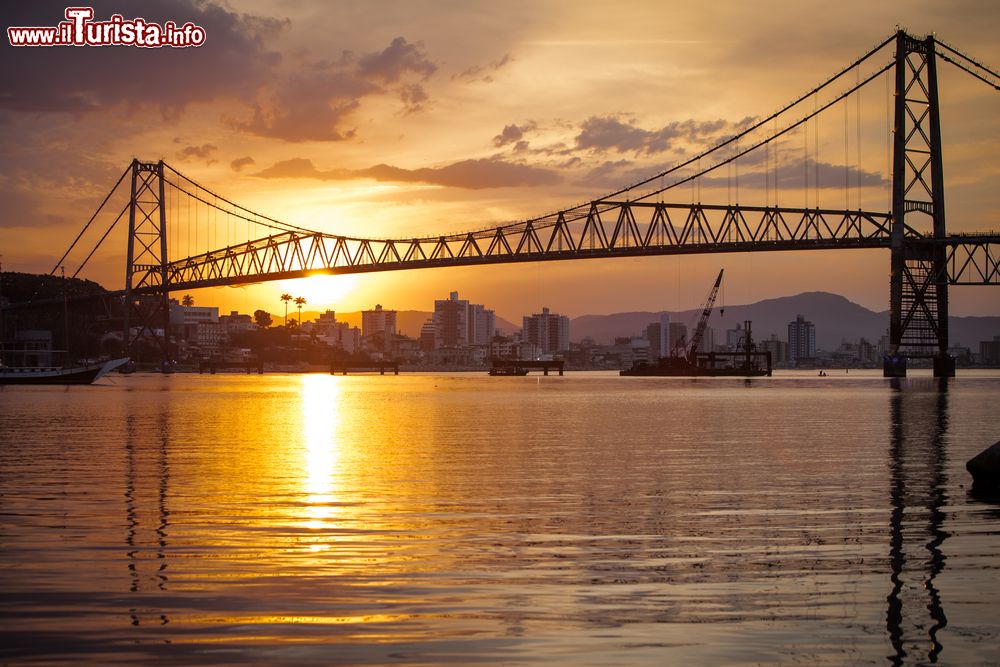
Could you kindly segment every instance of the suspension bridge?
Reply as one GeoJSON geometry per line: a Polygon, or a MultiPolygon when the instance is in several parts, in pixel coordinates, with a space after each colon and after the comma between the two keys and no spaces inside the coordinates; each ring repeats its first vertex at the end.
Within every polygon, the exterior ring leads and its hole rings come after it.
{"type": "Polygon", "coordinates": [[[951,285],[1000,285],[1000,232],[947,233],[937,65],[947,63],[995,90],[1000,90],[1000,77],[992,69],[933,37],[917,38],[899,30],[840,71],[771,114],[745,123],[739,131],[700,153],[632,185],[594,200],[533,218],[462,232],[407,238],[362,238],[315,231],[254,212],[200,185],[165,162],[133,161],[52,271],[58,270],[88,232],[100,236],[75,273],[76,277],[116,227],[128,224],[124,288],[112,294],[124,300],[123,344],[127,353],[140,338],[154,338],[169,357],[168,330],[169,292],[322,275],[503,263],[704,253],[881,248],[889,250],[890,352],[885,364],[886,375],[904,375],[906,357],[933,358],[935,376],[954,375],[954,363],[948,355],[948,290],[951,285]],[[861,93],[886,81],[886,211],[862,208],[862,168],[861,93]],[[821,171],[818,117],[841,112],[844,119],[844,208],[820,207],[821,171]],[[763,205],[740,205],[740,166],[746,193],[748,164],[764,187],[763,205]],[[796,188],[806,198],[800,207],[780,206],[778,194],[787,188],[789,165],[802,166],[796,188]],[[727,202],[701,203],[700,186],[726,182],[727,202]],[[851,172],[849,117],[855,100],[855,169],[851,172]],[[122,190],[128,195],[120,209],[109,204],[122,190]],[[119,211],[103,232],[94,223],[119,211]],[[692,201],[679,204],[689,187],[692,201]]]}

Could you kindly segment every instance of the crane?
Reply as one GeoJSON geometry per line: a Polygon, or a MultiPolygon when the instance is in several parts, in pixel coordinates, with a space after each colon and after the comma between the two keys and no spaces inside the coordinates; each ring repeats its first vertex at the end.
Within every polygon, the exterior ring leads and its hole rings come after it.
{"type": "MultiPolygon", "coordinates": [[[[699,319],[687,351],[687,358],[693,365],[696,360],[697,349],[701,342],[708,324],[708,320],[718,294],[722,281],[724,269],[720,269],[719,273],[705,303],[702,313],[699,319]]],[[[679,344],[683,347],[683,339],[679,344]]]]}

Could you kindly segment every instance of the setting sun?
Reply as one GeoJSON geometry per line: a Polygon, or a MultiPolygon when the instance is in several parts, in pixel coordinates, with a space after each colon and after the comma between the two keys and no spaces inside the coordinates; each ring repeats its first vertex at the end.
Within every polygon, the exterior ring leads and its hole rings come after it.
{"type": "Polygon", "coordinates": [[[285,283],[281,283],[281,289],[287,291],[295,296],[303,296],[306,300],[306,310],[342,310],[344,299],[352,293],[358,277],[354,275],[315,275],[308,278],[285,283]]]}

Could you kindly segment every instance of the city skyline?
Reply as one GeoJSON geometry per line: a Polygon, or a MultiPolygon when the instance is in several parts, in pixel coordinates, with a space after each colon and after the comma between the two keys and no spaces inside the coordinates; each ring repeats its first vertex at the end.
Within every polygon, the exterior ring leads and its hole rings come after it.
{"type": "MultiPolygon", "coordinates": [[[[244,67],[224,79],[215,67],[192,88],[138,81],[145,103],[125,94],[123,60],[84,53],[74,79],[56,65],[65,55],[2,46],[6,85],[20,101],[6,101],[4,132],[13,148],[3,159],[7,178],[0,186],[9,211],[0,229],[5,268],[45,272],[82,224],[79,211],[90,211],[130,156],[165,159],[234,200],[295,223],[327,231],[371,236],[458,231],[543,212],[600,195],[719,140],[746,118],[766,114],[892,31],[904,3],[854,7],[853,18],[827,17],[818,35],[791,32],[761,48],[760,41],[782,23],[816,23],[812,9],[790,4],[746,30],[727,30],[750,10],[734,2],[696,12],[673,7],[669,36],[662,27],[663,8],[637,2],[628,39],[606,37],[598,6],[580,2],[556,31],[546,31],[544,20],[525,25],[496,10],[471,4],[444,18],[440,13],[340,5],[332,9],[247,3],[209,17],[202,8],[184,3],[147,5],[150,18],[187,13],[204,24],[210,35],[201,52],[153,54],[156,71],[167,75],[200,58],[245,57],[244,67]],[[495,27],[479,44],[455,38],[449,26],[483,10],[495,27]],[[28,67],[54,78],[45,91],[13,73],[28,67]],[[311,39],[326,30],[329,40],[311,39]]],[[[732,278],[728,298],[737,303],[813,290],[837,292],[873,310],[886,309],[887,251],[862,250],[601,260],[326,277],[193,293],[241,312],[287,291],[299,294],[320,309],[358,310],[385,294],[394,294],[400,308],[411,308],[455,284],[469,285],[499,312],[510,312],[527,295],[569,316],[611,310],[682,310],[697,307],[720,264],[732,278]]],[[[1000,227],[987,193],[996,169],[992,163],[995,102],[945,68],[941,80],[952,101],[943,109],[950,230],[1000,227]]],[[[932,31],[988,62],[995,59],[997,19],[983,2],[965,7],[983,20],[961,21],[932,3],[906,4],[909,29],[916,34],[932,31]]],[[[868,149],[858,160],[857,189],[844,194],[833,188],[804,193],[785,177],[781,200],[885,208],[885,155],[868,149]]],[[[952,313],[982,315],[1000,313],[990,290],[967,288],[952,290],[952,313]]],[[[843,136],[829,126],[815,149],[825,173],[845,168],[843,136]]],[[[124,261],[115,253],[96,257],[92,277],[114,288],[124,261]]],[[[45,3],[12,9],[26,25],[54,22],[62,6],[45,3]]],[[[725,200],[729,184],[707,182],[678,197],[725,200]]],[[[881,100],[867,99],[877,109],[857,117],[858,131],[879,137],[881,100]]],[[[761,198],[760,185],[744,180],[744,198],[761,198]]],[[[531,7],[543,20],[554,9],[531,7]]],[[[781,148],[790,166],[793,147],[781,148]]],[[[98,16],[112,5],[95,3],[98,16]]]]}

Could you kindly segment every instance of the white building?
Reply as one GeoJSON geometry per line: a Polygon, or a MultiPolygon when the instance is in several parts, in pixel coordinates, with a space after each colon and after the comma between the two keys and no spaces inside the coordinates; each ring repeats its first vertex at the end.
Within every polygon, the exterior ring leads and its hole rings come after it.
{"type": "Polygon", "coordinates": [[[379,336],[385,341],[391,341],[393,336],[397,333],[397,310],[384,310],[381,304],[377,304],[373,310],[367,310],[362,312],[362,334],[363,338],[368,339],[379,336]]]}

